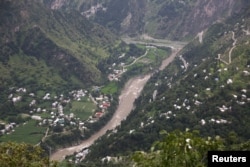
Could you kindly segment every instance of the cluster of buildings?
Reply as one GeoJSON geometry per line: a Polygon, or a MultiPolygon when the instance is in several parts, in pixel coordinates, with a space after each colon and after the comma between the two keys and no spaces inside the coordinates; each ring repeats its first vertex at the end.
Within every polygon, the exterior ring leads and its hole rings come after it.
{"type": "MultiPolygon", "coordinates": [[[[119,69],[115,69],[110,67],[109,69],[113,71],[108,75],[109,82],[110,81],[119,81],[119,79],[122,75],[125,71],[126,73],[126,69],[124,68],[117,70],[119,69]]],[[[112,67],[115,67],[116,65],[116,63],[114,63],[112,67]]],[[[121,64],[121,66],[124,66],[124,64],[121,64]]]]}
{"type": "Polygon", "coordinates": [[[94,15],[95,15],[96,12],[101,11],[105,11],[108,9],[104,7],[103,6],[103,5],[99,3],[95,4],[97,5],[90,6],[92,7],[90,9],[86,11],[81,13],[83,15],[87,18],[89,18],[94,15]]]}
{"type": "Polygon", "coordinates": [[[16,130],[13,129],[16,127],[16,123],[12,122],[14,123],[4,124],[6,123],[0,123],[0,135],[7,134],[12,132],[16,130]]]}
{"type": "Polygon", "coordinates": [[[77,164],[81,162],[89,152],[89,149],[87,148],[83,148],[82,150],[74,155],[74,161],[73,159],[69,159],[69,162],[77,164]]]}
{"type": "MultiPolygon", "coordinates": [[[[198,92],[196,94],[196,87],[195,85],[191,85],[191,90],[193,90],[192,95],[190,91],[186,91],[186,95],[188,95],[188,97],[194,97],[192,98],[182,100],[178,97],[172,107],[173,110],[161,114],[160,116],[169,119],[172,117],[176,117],[176,112],[182,110],[189,111],[193,113],[197,110],[195,108],[203,104],[203,99],[198,92]]],[[[249,91],[245,87],[237,92],[235,91],[232,95],[231,101],[236,103],[239,105],[244,105],[250,102],[249,91]]],[[[233,122],[220,118],[219,119],[211,118],[206,118],[208,119],[203,118],[198,122],[202,125],[205,125],[209,123],[212,124],[229,124],[233,122]]],[[[215,83],[214,85],[218,85],[220,89],[224,89],[227,85],[231,85],[235,83],[234,78],[224,78],[224,83],[217,77],[213,79],[215,83]]],[[[207,71],[209,70],[205,69],[204,69],[199,72],[201,73],[196,73],[192,76],[194,80],[198,78],[202,78],[206,83],[208,79],[214,78],[213,77],[215,76],[211,73],[207,71]]],[[[220,104],[222,105],[216,107],[215,110],[222,113],[227,112],[233,111],[232,106],[231,106],[227,103],[223,104],[220,104]]],[[[241,73],[240,71],[242,77],[248,77],[250,76],[250,72],[248,70],[250,67],[250,65],[247,65],[245,69],[243,69],[241,73]]],[[[203,93],[207,94],[208,98],[212,93],[214,89],[212,87],[208,87],[203,90],[203,93]]],[[[221,75],[228,72],[228,68],[222,68],[217,70],[217,73],[221,75]]],[[[172,79],[171,78],[167,84],[167,85],[171,85],[171,83],[172,79]]],[[[159,100],[165,101],[166,99],[167,98],[163,97],[159,100]]],[[[156,99],[156,96],[154,92],[153,95],[153,99],[156,99]]],[[[240,70],[237,66],[234,70],[239,71],[240,70]]],[[[155,86],[158,87],[158,83],[156,83],[155,86]]],[[[197,67],[197,65],[194,66],[197,67]]],[[[164,78],[167,79],[167,77],[164,78]]]]}
{"type": "Polygon", "coordinates": [[[96,101],[98,106],[99,111],[95,112],[94,116],[93,117],[93,118],[98,119],[104,115],[107,111],[107,109],[111,106],[110,101],[108,97],[103,95],[99,95],[101,96],[95,98],[96,101]]]}
{"type": "MultiPolygon", "coordinates": [[[[85,97],[88,93],[88,91],[82,89],[78,90],[74,90],[68,93],[68,97],[62,94],[58,96],[53,96],[49,93],[45,93],[44,97],[38,97],[33,93],[28,93],[27,88],[11,88],[11,94],[9,94],[8,99],[15,105],[28,97],[28,99],[31,99],[28,104],[29,110],[24,112],[26,116],[30,118],[37,121],[39,126],[47,126],[52,127],[59,126],[63,127],[67,126],[74,127],[78,126],[81,129],[87,129],[84,125],[86,121],[92,123],[96,121],[106,113],[111,104],[107,96],[101,95],[99,97],[93,98],[90,94],[89,96],[98,107],[98,110],[91,116],[90,116],[88,120],[81,120],[73,113],[65,114],[64,109],[65,111],[65,106],[73,101],[81,101],[83,97],[85,97]],[[51,103],[51,106],[41,107],[43,103],[51,103]]],[[[7,134],[12,132],[17,125],[18,124],[14,122],[9,124],[2,122],[0,125],[0,134],[7,134]]]]}
{"type": "MultiPolygon", "coordinates": [[[[180,112],[180,111],[184,111],[194,113],[198,110],[196,108],[204,104],[203,98],[201,97],[200,92],[195,92],[199,89],[196,90],[196,86],[195,85],[191,85],[191,90],[192,88],[193,92],[188,91],[184,92],[188,95],[189,98],[184,98],[182,99],[181,97],[176,99],[171,108],[171,110],[161,113],[159,116],[167,119],[168,120],[172,118],[177,117],[180,112]]],[[[234,102],[239,105],[245,105],[250,102],[249,91],[247,88],[244,88],[234,92],[231,97],[231,102],[234,102]]],[[[216,125],[229,124],[233,123],[233,121],[232,120],[228,120],[222,116],[217,117],[216,116],[212,117],[202,118],[197,123],[203,126],[210,124],[216,125]]],[[[224,83],[219,80],[221,79],[217,78],[211,79],[216,83],[214,84],[219,86],[220,89],[224,89],[228,84],[230,86],[236,82],[233,78],[227,77],[229,78],[224,79],[224,83]]],[[[197,73],[192,76],[194,80],[200,77],[206,82],[210,77],[210,80],[213,76],[213,74],[209,73],[208,70],[204,69],[199,73],[197,73]]],[[[222,113],[229,112],[233,111],[233,107],[228,103],[223,104],[223,103],[220,105],[216,106],[215,111],[219,112],[217,113],[222,113]]],[[[149,125],[154,123],[156,121],[151,117],[150,116],[146,122],[141,122],[140,128],[142,128],[149,125]]],[[[248,77],[250,76],[250,72],[246,69],[241,72],[242,77],[248,77]]],[[[208,93],[208,97],[210,92],[214,91],[212,87],[207,87],[202,91],[208,93]]],[[[217,72],[221,74],[228,71],[228,68],[221,68],[223,69],[218,69],[218,71],[217,72]]],[[[155,92],[158,89],[156,88],[152,95],[152,99],[156,99],[157,94],[155,92]]],[[[133,129],[132,129],[127,132],[130,134],[134,133],[137,130],[133,129]]],[[[164,97],[163,97],[159,100],[163,101],[168,100],[164,97]]],[[[158,80],[155,84],[155,88],[159,86],[158,80]]],[[[171,78],[167,84],[167,85],[171,85],[171,83],[172,79],[171,78]]],[[[249,66],[248,64],[246,68],[250,68],[250,64],[249,66]]],[[[236,68],[237,72],[240,68],[236,68]]],[[[169,79],[166,76],[165,79],[169,79]]],[[[152,102],[152,100],[149,101],[152,102]]]]}
{"type": "MultiPolygon", "coordinates": [[[[122,62],[118,64],[117,63],[113,63],[111,67],[109,67],[109,70],[111,70],[111,72],[108,76],[109,81],[119,81],[119,79],[122,75],[124,73],[128,70],[124,68],[125,64],[126,63],[122,62]]],[[[124,57],[125,57],[125,53],[122,54],[122,55],[118,57],[120,59],[124,57]]]]}

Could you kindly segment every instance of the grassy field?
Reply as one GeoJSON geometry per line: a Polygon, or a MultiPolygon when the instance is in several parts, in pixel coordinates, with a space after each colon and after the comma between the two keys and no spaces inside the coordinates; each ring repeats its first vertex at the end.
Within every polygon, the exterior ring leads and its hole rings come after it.
{"type": "Polygon", "coordinates": [[[104,94],[113,94],[117,92],[118,90],[118,86],[116,82],[110,82],[110,83],[101,89],[101,92],[104,94]]]}
{"type": "Polygon", "coordinates": [[[20,143],[23,142],[33,144],[37,144],[42,138],[43,137],[46,130],[46,127],[44,127],[36,126],[36,122],[35,120],[31,120],[26,123],[27,124],[20,125],[20,126],[15,128],[15,131],[8,135],[1,136],[0,139],[1,142],[6,142],[11,141],[20,143]]]}
{"type": "Polygon", "coordinates": [[[167,57],[169,54],[166,50],[160,49],[150,49],[146,57],[147,58],[148,58],[152,61],[157,63],[158,62],[167,57]]]}
{"type": "Polygon", "coordinates": [[[93,111],[95,111],[97,107],[88,97],[84,97],[81,101],[72,101],[72,108],[70,110],[66,111],[65,110],[65,114],[74,113],[76,116],[77,117],[81,119],[82,120],[87,120],[93,113],[93,111]]]}

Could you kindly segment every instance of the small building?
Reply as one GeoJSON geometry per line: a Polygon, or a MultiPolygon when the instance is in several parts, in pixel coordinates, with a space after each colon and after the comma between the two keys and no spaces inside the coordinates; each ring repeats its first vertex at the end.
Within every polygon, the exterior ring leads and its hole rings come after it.
{"type": "Polygon", "coordinates": [[[102,112],[96,112],[94,116],[96,118],[101,118],[102,117],[104,113],[102,112]]]}
{"type": "Polygon", "coordinates": [[[34,115],[30,117],[32,118],[30,119],[41,121],[42,120],[41,116],[34,115]]]}

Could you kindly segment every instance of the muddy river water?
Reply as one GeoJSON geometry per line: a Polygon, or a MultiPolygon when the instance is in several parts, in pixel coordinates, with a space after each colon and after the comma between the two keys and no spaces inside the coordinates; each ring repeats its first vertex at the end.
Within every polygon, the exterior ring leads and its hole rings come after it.
{"type": "Polygon", "coordinates": [[[86,147],[88,147],[94,143],[98,138],[105,134],[107,130],[111,130],[118,126],[121,122],[123,120],[128,116],[133,107],[134,100],[138,97],[144,86],[150,77],[150,74],[147,75],[133,78],[128,81],[125,86],[119,98],[119,105],[111,120],[100,130],[90,137],[89,139],[82,141],[82,143],[76,146],[69,147],[61,149],[57,151],[50,156],[51,160],[55,160],[59,161],[63,160],[66,155],[70,155],[81,150],[86,147]]]}
{"type": "MultiPolygon", "coordinates": [[[[88,147],[94,143],[97,139],[105,134],[107,130],[111,130],[120,125],[121,121],[125,119],[129,114],[133,108],[133,104],[135,100],[140,94],[144,86],[150,78],[151,74],[146,75],[132,78],[126,83],[124,88],[119,97],[119,103],[118,107],[111,120],[102,128],[97,132],[94,134],[89,138],[83,141],[78,145],[77,146],[73,146],[61,149],[53,153],[50,157],[51,160],[62,161],[65,157],[65,156],[73,154],[74,152],[78,152],[82,150],[83,148],[88,147]]],[[[179,45],[178,47],[172,48],[173,51],[171,55],[163,61],[161,67],[160,65],[159,70],[163,70],[169,63],[173,61],[178,52],[184,45],[179,45]]]]}

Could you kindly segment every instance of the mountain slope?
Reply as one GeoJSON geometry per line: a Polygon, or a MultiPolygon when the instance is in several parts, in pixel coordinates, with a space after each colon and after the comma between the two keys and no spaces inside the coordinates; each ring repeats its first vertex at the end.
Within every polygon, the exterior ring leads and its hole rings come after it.
{"type": "Polygon", "coordinates": [[[227,144],[237,143],[249,140],[250,134],[249,128],[250,114],[249,110],[250,106],[250,56],[250,35],[249,31],[250,15],[249,4],[239,12],[235,14],[224,22],[214,24],[205,32],[188,44],[170,66],[162,72],[155,73],[146,86],[142,94],[135,102],[136,107],[128,118],[121,125],[116,131],[110,132],[102,138],[92,147],[87,159],[91,160],[108,156],[127,155],[132,151],[141,150],[148,150],[153,142],[160,139],[160,131],[163,130],[170,132],[177,129],[182,130],[188,129],[200,131],[202,136],[214,136],[218,135],[224,138],[227,144]]]}
{"type": "Polygon", "coordinates": [[[129,0],[125,1],[121,0],[111,0],[107,1],[99,0],[94,1],[90,0],[76,0],[69,2],[62,0],[46,0],[45,3],[53,9],[66,9],[75,8],[88,18],[110,29],[114,32],[124,35],[132,35],[130,36],[140,35],[145,33],[158,38],[166,38],[178,40],[193,37],[215,22],[223,20],[232,14],[239,11],[246,1],[246,0],[235,1],[233,0],[225,0],[221,1],[213,0],[205,0],[201,1],[195,0],[184,1],[178,0],[174,1],[168,0],[163,1],[159,0],[150,1],[144,0],[137,1],[135,0],[129,0]]]}
{"type": "MultiPolygon", "coordinates": [[[[79,88],[83,89],[103,82],[103,71],[99,70],[98,66],[101,61],[110,57],[113,48],[118,41],[117,37],[103,27],[92,23],[85,19],[79,12],[71,10],[67,11],[54,11],[45,7],[42,2],[29,0],[17,1],[4,0],[0,2],[0,19],[1,17],[0,30],[1,35],[0,44],[0,123],[5,122],[13,122],[20,123],[26,120],[22,115],[24,113],[29,114],[30,110],[29,105],[31,98],[30,94],[34,96],[42,97],[48,92],[56,96],[79,88]],[[15,104],[15,93],[20,94],[16,90],[25,90],[24,96],[19,98],[20,103],[15,104]]],[[[48,108],[51,104],[44,102],[48,108]]]]}
{"type": "Polygon", "coordinates": [[[64,82],[71,82],[75,84],[71,79],[73,77],[77,84],[76,85],[84,81],[86,85],[93,83],[97,83],[101,76],[101,72],[96,67],[100,60],[109,56],[108,47],[112,47],[116,40],[116,37],[100,26],[91,23],[82,17],[78,12],[72,11],[67,12],[53,11],[44,7],[41,3],[28,1],[14,2],[5,0],[7,1],[1,1],[0,8],[1,6],[1,20],[0,30],[2,37],[0,42],[1,52],[1,67],[6,75],[1,75],[1,87],[8,86],[20,86],[25,85],[25,80],[22,79],[26,78],[38,85],[46,84],[44,83],[36,82],[41,74],[43,79],[48,80],[50,84],[64,82]],[[33,70],[38,64],[44,68],[44,71],[37,71],[38,77],[29,77],[29,75],[23,76],[19,73],[21,69],[29,71],[33,70]],[[44,75],[42,74],[47,71],[53,72],[58,80],[53,80],[52,75],[44,75]],[[7,82],[11,82],[21,76],[24,78],[20,78],[24,82],[8,84],[7,82]],[[15,61],[19,57],[22,56],[21,60],[15,61]],[[11,66],[12,60],[15,65],[11,66]]]}

